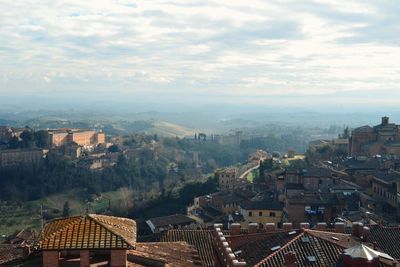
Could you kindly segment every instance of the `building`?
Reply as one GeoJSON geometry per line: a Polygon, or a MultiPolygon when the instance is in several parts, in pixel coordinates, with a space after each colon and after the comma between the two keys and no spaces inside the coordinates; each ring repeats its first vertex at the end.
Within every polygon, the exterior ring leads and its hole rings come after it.
{"type": "Polygon", "coordinates": [[[326,168],[318,168],[312,167],[314,168],[309,168],[302,170],[300,178],[301,183],[302,183],[306,190],[315,191],[328,188],[332,185],[334,184],[334,180],[332,176],[332,172],[330,169],[326,168]]]}
{"type": "Polygon", "coordinates": [[[4,244],[0,244],[0,266],[5,267],[23,266],[20,264],[27,258],[28,254],[26,249],[21,247],[17,247],[11,244],[7,244],[3,243],[4,244]]]}
{"type": "Polygon", "coordinates": [[[265,178],[265,182],[272,188],[273,187],[279,192],[283,191],[287,183],[294,184],[302,184],[305,190],[314,191],[319,190],[326,189],[333,185],[335,181],[335,179],[331,170],[327,168],[319,167],[310,167],[303,169],[283,169],[279,168],[272,170],[268,171],[264,174],[265,178]]]}
{"type": "Polygon", "coordinates": [[[239,146],[241,143],[243,139],[243,132],[241,131],[237,131],[233,134],[225,135],[213,134],[212,137],[211,141],[217,143],[225,145],[235,145],[239,146]]]}
{"type": "Polygon", "coordinates": [[[38,149],[9,149],[5,150],[0,150],[0,166],[3,167],[13,166],[21,164],[25,165],[30,164],[34,164],[34,165],[38,164],[46,157],[48,150],[38,149]]]}
{"type": "Polygon", "coordinates": [[[206,226],[212,223],[230,220],[236,220],[232,217],[240,217],[240,203],[246,200],[250,199],[256,195],[255,193],[250,191],[237,189],[233,191],[222,191],[194,198],[194,204],[188,208],[188,214],[197,218],[199,218],[201,223],[206,226]]]}
{"type": "Polygon", "coordinates": [[[263,201],[246,201],[240,204],[240,208],[241,208],[240,212],[243,217],[242,225],[247,225],[250,223],[256,223],[262,225],[266,223],[280,223],[283,218],[283,211],[284,205],[282,202],[278,202],[269,200],[263,201]]]}
{"type": "Polygon", "coordinates": [[[146,221],[147,224],[150,228],[153,233],[159,233],[167,230],[170,228],[174,229],[188,227],[196,224],[196,221],[189,217],[185,215],[180,214],[176,214],[174,215],[164,216],[160,217],[152,218],[146,221]]]}
{"type": "Polygon", "coordinates": [[[88,131],[76,129],[58,129],[54,130],[49,130],[49,134],[51,139],[51,144],[56,147],[59,146],[74,144],[85,147],[92,146],[96,146],[100,144],[105,144],[106,142],[105,134],[102,132],[88,131]]]}
{"type": "Polygon", "coordinates": [[[381,124],[371,127],[367,125],[357,128],[353,130],[352,135],[350,139],[350,154],[353,156],[372,156],[385,154],[390,155],[400,156],[400,126],[389,122],[389,117],[383,117],[381,123],[381,124]]]}
{"type": "Polygon", "coordinates": [[[349,139],[347,138],[337,138],[332,140],[332,143],[334,147],[337,151],[341,151],[347,153],[348,153],[349,149],[349,139]]]}
{"type": "MultiPolygon", "coordinates": [[[[247,229],[243,229],[239,224],[231,224],[229,231],[223,230],[220,224],[214,225],[214,249],[219,262],[226,263],[221,266],[289,267],[324,266],[351,267],[389,267],[400,266],[395,257],[391,254],[395,247],[385,250],[380,248],[369,238],[372,232],[370,228],[361,224],[357,224],[348,232],[343,223],[336,223],[334,229],[327,229],[325,224],[319,224],[316,229],[310,229],[310,224],[302,223],[300,228],[293,228],[292,223],[284,223],[282,228],[277,228],[275,224],[271,223],[266,225],[263,229],[257,228],[257,224],[250,224],[247,229]]],[[[398,242],[391,242],[392,246],[398,242]]]]}
{"type": "Polygon", "coordinates": [[[295,224],[299,224],[301,222],[308,222],[313,223],[324,222],[328,222],[339,214],[341,215],[342,207],[336,194],[332,193],[306,193],[298,195],[287,196],[285,202],[285,209],[287,220],[295,224]]]}
{"type": "Polygon", "coordinates": [[[397,210],[399,206],[398,200],[398,196],[400,187],[400,173],[392,171],[388,171],[384,172],[382,171],[374,174],[375,175],[370,176],[373,190],[373,198],[382,202],[386,204],[395,210],[397,210]]]}
{"type": "Polygon", "coordinates": [[[90,214],[92,215],[71,217],[67,218],[54,220],[45,226],[39,245],[42,252],[42,267],[75,266],[85,267],[96,266],[122,267],[141,266],[166,266],[187,267],[201,266],[198,255],[196,250],[184,242],[146,243],[140,243],[136,242],[136,222],[130,219],[110,216],[90,214]]]}
{"type": "Polygon", "coordinates": [[[238,180],[237,173],[237,169],[233,168],[227,168],[216,172],[216,174],[218,178],[219,188],[222,190],[230,190],[234,189],[237,183],[237,178],[238,180]]]}
{"type": "Polygon", "coordinates": [[[207,208],[205,207],[210,207],[220,212],[225,215],[227,215],[232,213],[237,212],[240,210],[239,205],[239,201],[240,203],[243,199],[232,192],[219,192],[197,198],[195,198],[195,203],[201,204],[202,205],[198,207],[207,208]]]}
{"type": "Polygon", "coordinates": [[[249,154],[248,159],[248,163],[253,163],[257,165],[262,161],[266,160],[268,157],[268,153],[262,150],[257,150],[256,152],[249,154]]]}

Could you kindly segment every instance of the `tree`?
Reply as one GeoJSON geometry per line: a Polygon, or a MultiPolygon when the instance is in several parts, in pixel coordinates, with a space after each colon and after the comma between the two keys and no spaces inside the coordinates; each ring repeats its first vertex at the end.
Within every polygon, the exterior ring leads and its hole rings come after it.
{"type": "Polygon", "coordinates": [[[20,137],[22,140],[23,147],[27,148],[29,147],[33,147],[34,145],[34,135],[32,131],[28,129],[26,130],[24,130],[20,135],[20,137]]]}
{"type": "Polygon", "coordinates": [[[350,137],[350,133],[348,125],[343,131],[344,132],[340,135],[339,133],[339,138],[348,139],[350,137]]]}
{"type": "Polygon", "coordinates": [[[10,141],[9,144],[9,148],[14,149],[16,149],[20,147],[20,142],[18,138],[19,137],[13,136],[10,141]]]}
{"type": "Polygon", "coordinates": [[[63,217],[68,217],[70,214],[70,210],[68,201],[67,200],[64,204],[63,209],[63,217]]]}
{"type": "Polygon", "coordinates": [[[108,150],[109,152],[114,153],[119,151],[119,149],[118,145],[114,144],[112,145],[108,148],[108,150]]]}
{"type": "Polygon", "coordinates": [[[49,146],[50,144],[50,140],[48,132],[45,130],[41,130],[36,132],[35,131],[34,136],[35,142],[37,147],[44,148],[49,146]]]}

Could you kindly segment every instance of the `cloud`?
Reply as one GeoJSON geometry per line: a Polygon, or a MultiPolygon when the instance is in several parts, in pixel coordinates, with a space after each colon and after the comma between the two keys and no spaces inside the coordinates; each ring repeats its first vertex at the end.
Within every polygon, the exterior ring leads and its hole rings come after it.
{"type": "Polygon", "coordinates": [[[0,91],[9,88],[41,94],[41,87],[52,86],[62,91],[81,86],[85,90],[94,92],[108,86],[113,90],[125,93],[168,92],[179,95],[202,94],[209,97],[222,96],[239,99],[247,94],[264,97],[280,95],[285,96],[329,95],[352,91],[367,94],[372,91],[391,92],[397,88],[400,81],[398,62],[400,58],[400,29],[397,25],[397,18],[400,10],[394,1],[375,2],[371,1],[267,1],[258,0],[238,1],[159,0],[151,1],[100,0],[95,3],[90,1],[66,0],[55,1],[45,0],[17,0],[13,1],[0,1],[0,9],[8,11],[0,16],[0,91]]]}

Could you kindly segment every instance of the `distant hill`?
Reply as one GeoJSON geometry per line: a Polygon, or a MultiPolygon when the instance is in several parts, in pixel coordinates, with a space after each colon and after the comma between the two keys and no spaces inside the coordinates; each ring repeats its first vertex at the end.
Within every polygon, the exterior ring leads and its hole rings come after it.
{"type": "Polygon", "coordinates": [[[165,121],[155,121],[152,128],[146,129],[146,132],[152,134],[156,134],[162,136],[172,136],[172,137],[176,136],[180,137],[189,136],[193,136],[196,131],[193,129],[177,124],[172,123],[165,121]]]}

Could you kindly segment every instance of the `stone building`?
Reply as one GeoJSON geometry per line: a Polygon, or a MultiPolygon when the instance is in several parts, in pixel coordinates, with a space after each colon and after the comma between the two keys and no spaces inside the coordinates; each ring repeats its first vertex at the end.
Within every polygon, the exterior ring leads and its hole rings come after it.
{"type": "Polygon", "coordinates": [[[389,117],[383,117],[381,122],[382,123],[373,127],[367,125],[357,128],[353,130],[352,135],[350,139],[350,154],[353,156],[373,156],[381,154],[393,155],[400,156],[400,126],[389,122],[389,117]]]}
{"type": "Polygon", "coordinates": [[[243,217],[243,222],[240,224],[247,225],[250,223],[256,223],[262,225],[266,223],[280,223],[283,218],[283,207],[284,207],[283,203],[272,200],[265,201],[248,201],[240,203],[241,213],[243,217]]]}
{"type": "Polygon", "coordinates": [[[382,171],[374,174],[375,175],[370,176],[373,190],[373,195],[374,199],[378,200],[386,204],[395,210],[399,208],[398,201],[398,197],[400,186],[400,173],[392,171],[388,171],[384,172],[382,171]]]}
{"type": "Polygon", "coordinates": [[[39,149],[9,149],[5,150],[0,150],[0,166],[2,167],[13,166],[21,164],[39,164],[43,159],[46,155],[48,151],[47,150],[39,149]]]}
{"type": "Polygon", "coordinates": [[[234,168],[229,168],[218,171],[216,174],[218,178],[218,180],[219,186],[221,190],[230,190],[234,189],[237,183],[237,178],[238,180],[237,174],[237,170],[234,168]]]}
{"type": "Polygon", "coordinates": [[[72,144],[77,144],[80,146],[95,146],[101,144],[105,144],[106,142],[105,134],[102,132],[88,131],[76,129],[57,129],[55,130],[50,130],[49,133],[51,140],[52,146],[60,146],[72,144]]]}
{"type": "Polygon", "coordinates": [[[297,225],[301,222],[311,222],[309,223],[327,222],[334,218],[339,214],[341,214],[343,207],[337,198],[336,194],[330,193],[319,193],[304,193],[300,195],[293,195],[286,197],[285,202],[285,207],[284,209],[287,216],[287,220],[297,225]]]}

